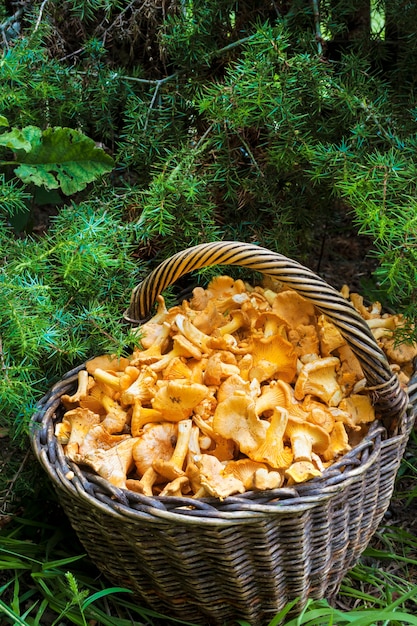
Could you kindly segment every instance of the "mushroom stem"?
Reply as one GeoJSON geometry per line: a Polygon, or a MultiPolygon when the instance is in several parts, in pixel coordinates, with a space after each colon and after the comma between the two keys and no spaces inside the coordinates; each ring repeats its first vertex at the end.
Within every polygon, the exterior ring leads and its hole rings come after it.
{"type": "Polygon", "coordinates": [[[175,323],[181,333],[190,341],[202,351],[205,352],[209,351],[208,344],[211,339],[211,337],[202,332],[196,327],[192,323],[188,318],[181,314],[177,314],[175,318],[175,323]]]}
{"type": "Polygon", "coordinates": [[[165,346],[167,340],[169,336],[171,331],[171,327],[169,323],[163,322],[161,331],[160,333],[152,345],[152,346],[145,350],[136,350],[132,362],[133,365],[141,364],[145,363],[149,364],[159,360],[162,356],[165,346]]]}
{"type": "Polygon", "coordinates": [[[163,416],[161,412],[151,408],[143,407],[140,402],[141,401],[136,401],[133,406],[131,422],[131,434],[135,437],[140,435],[144,426],[149,423],[157,423],[163,421],[163,416]]]}
{"type": "Polygon", "coordinates": [[[294,456],[294,461],[312,461],[312,451],[322,454],[327,449],[330,443],[330,438],[328,433],[318,425],[290,416],[286,428],[285,435],[290,438],[292,448],[294,456]]]}
{"type": "Polygon", "coordinates": [[[183,491],[189,490],[189,481],[186,475],[180,476],[175,479],[167,484],[160,493],[159,495],[162,496],[180,497],[183,495],[183,491]]]}
{"type": "Polygon", "coordinates": [[[111,397],[104,393],[101,393],[99,399],[100,402],[107,413],[108,413],[117,406],[117,404],[111,397]]]}
{"type": "Polygon", "coordinates": [[[146,496],[153,496],[153,487],[155,483],[158,478],[157,472],[150,466],[145,472],[140,480],[134,479],[128,479],[126,482],[126,488],[146,496]]]}
{"type": "Polygon", "coordinates": [[[198,360],[201,359],[202,355],[198,347],[190,341],[185,336],[179,335],[173,335],[173,349],[164,355],[162,355],[160,359],[150,365],[150,369],[154,372],[159,372],[163,370],[171,363],[174,358],[179,357],[194,358],[198,360]]]}
{"type": "Polygon", "coordinates": [[[179,469],[182,470],[183,466],[187,453],[192,430],[192,421],[189,419],[178,421],[178,437],[174,452],[170,460],[170,464],[179,469]]]}
{"type": "Polygon", "coordinates": [[[171,481],[180,476],[185,474],[183,467],[188,451],[192,428],[192,420],[188,419],[178,421],[178,435],[176,445],[173,453],[169,461],[155,460],[152,466],[161,476],[171,481]]]}
{"type": "Polygon", "coordinates": [[[242,312],[239,310],[235,310],[230,313],[232,319],[223,326],[219,328],[219,332],[222,337],[226,334],[232,334],[242,327],[244,323],[244,318],[242,312]]]}
{"type": "Polygon", "coordinates": [[[76,391],[72,396],[66,395],[62,396],[61,400],[63,403],[72,404],[78,402],[86,397],[88,392],[89,374],[87,370],[80,370],[78,374],[78,387],[76,391]]]}
{"type": "Polygon", "coordinates": [[[265,440],[257,449],[247,454],[254,460],[266,463],[275,469],[280,469],[287,468],[291,463],[293,459],[292,451],[288,448],[284,446],[284,435],[287,425],[289,419],[287,410],[278,406],[274,408],[269,427],[266,432],[265,440]]]}
{"type": "Polygon", "coordinates": [[[115,390],[120,390],[120,381],[119,377],[107,371],[100,368],[96,368],[94,372],[94,376],[95,380],[103,383],[109,386],[115,390]]]}
{"type": "Polygon", "coordinates": [[[298,432],[291,437],[291,441],[294,458],[295,461],[311,461],[312,457],[312,439],[306,433],[302,432],[298,432]]]}

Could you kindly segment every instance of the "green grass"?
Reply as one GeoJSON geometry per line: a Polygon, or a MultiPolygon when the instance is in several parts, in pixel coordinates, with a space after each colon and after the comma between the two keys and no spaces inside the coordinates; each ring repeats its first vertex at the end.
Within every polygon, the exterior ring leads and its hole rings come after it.
{"type": "MultiPolygon", "coordinates": [[[[0,529],[0,623],[5,626],[60,626],[73,624],[83,626],[161,626],[165,624],[192,624],[136,606],[127,589],[109,586],[89,560],[64,514],[46,486],[47,494],[39,493],[36,501],[28,502],[21,517],[15,517],[0,529]]],[[[358,565],[347,574],[342,584],[335,606],[330,606],[325,600],[309,602],[301,615],[295,619],[285,618],[292,605],[288,606],[271,620],[269,626],[277,626],[282,623],[286,626],[332,626],[336,625],[375,626],[417,624],[417,537],[413,529],[413,513],[415,509],[414,486],[417,463],[413,450],[416,439],[414,435],[402,465],[396,491],[386,522],[378,530],[358,565]]],[[[248,622],[238,621],[239,626],[249,626],[248,622]]]]}
{"type": "MultiPolygon", "coordinates": [[[[92,623],[108,626],[134,626],[167,623],[167,618],[137,606],[131,601],[129,590],[118,587],[110,587],[102,579],[84,552],[68,522],[56,504],[50,502],[47,512],[34,503],[28,508],[23,517],[16,517],[0,531],[0,621],[1,625],[38,626],[72,624],[86,626],[92,623]],[[54,521],[44,522],[45,517],[54,521]]],[[[170,620],[174,625],[176,620],[170,620]]]]}

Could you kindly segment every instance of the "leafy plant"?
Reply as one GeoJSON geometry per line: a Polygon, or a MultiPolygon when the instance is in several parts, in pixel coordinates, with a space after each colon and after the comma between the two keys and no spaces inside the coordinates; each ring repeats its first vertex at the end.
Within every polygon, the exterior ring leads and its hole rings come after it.
{"type": "MultiPolygon", "coordinates": [[[[28,126],[21,129],[13,128],[0,134],[0,147],[13,152],[14,160],[0,160],[0,167],[12,166],[15,175],[24,183],[28,185],[44,186],[48,190],[60,188],[65,195],[71,195],[84,189],[91,182],[113,169],[114,161],[102,148],[96,148],[95,142],[78,131],[67,128],[49,128],[43,131],[39,127],[28,126]]],[[[14,180],[6,181],[3,173],[2,177],[3,189],[3,211],[10,215],[25,209],[25,201],[29,195],[26,191],[18,188],[14,180]]],[[[5,116],[0,116],[0,127],[8,127],[8,122],[5,116]]]]}

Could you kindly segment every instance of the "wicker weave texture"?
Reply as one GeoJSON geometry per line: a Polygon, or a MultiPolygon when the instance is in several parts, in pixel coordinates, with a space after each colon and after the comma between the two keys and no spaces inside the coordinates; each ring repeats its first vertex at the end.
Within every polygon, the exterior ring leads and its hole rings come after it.
{"type": "MultiPolygon", "coordinates": [[[[387,363],[364,326],[351,311],[337,293],[320,280],[311,279],[309,271],[280,257],[298,291],[308,292],[311,299],[334,311],[349,343],[353,344],[375,387],[372,397],[387,410],[383,415],[387,428],[376,421],[362,442],[324,472],[323,476],[295,487],[241,494],[224,500],[150,497],[112,487],[108,482],[69,462],[54,434],[55,424],[62,417],[61,396],[74,390],[80,367],[67,374],[40,402],[32,421],[32,444],[36,455],[53,483],[64,510],[90,557],[111,583],[130,588],[138,602],[167,615],[200,624],[214,625],[244,618],[254,626],[263,626],[290,601],[298,600],[291,614],[298,615],[308,599],[334,598],[345,574],[357,561],[373,535],[389,505],[397,473],[414,420],[417,384],[413,378],[408,397],[397,385],[387,363]]],[[[213,249],[202,246],[192,249],[192,259],[187,252],[167,264],[132,295],[131,311],[147,314],[155,296],[175,278],[194,267],[213,264],[213,249]]],[[[262,259],[254,258],[254,246],[216,246],[216,259],[238,261],[245,257],[249,266],[267,263],[271,274],[276,255],[261,253],[262,259]]]]}

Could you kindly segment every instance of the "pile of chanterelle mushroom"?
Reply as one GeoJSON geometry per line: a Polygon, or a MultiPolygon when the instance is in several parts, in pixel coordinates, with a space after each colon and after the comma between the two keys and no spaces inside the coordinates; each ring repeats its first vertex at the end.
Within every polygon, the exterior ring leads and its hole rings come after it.
{"type": "MultiPolygon", "coordinates": [[[[376,416],[365,387],[366,383],[359,362],[335,326],[310,303],[294,292],[271,282],[263,287],[251,287],[242,281],[223,275],[212,280],[207,289],[195,288],[191,299],[168,310],[160,295],[156,315],[140,328],[141,346],[128,358],[100,356],[89,361],[79,376],[78,389],[72,396],[64,395],[61,400],[66,410],[62,422],[56,425],[56,435],[68,458],[81,465],[88,466],[115,486],[151,496],[225,497],[251,490],[266,490],[302,482],[320,475],[324,469],[359,442],[376,416]]],[[[412,361],[417,353],[416,347],[395,342],[393,331],[404,322],[400,315],[382,314],[380,304],[364,305],[362,297],[343,288],[342,295],[350,301],[366,321],[402,383],[406,386],[412,371],[412,361]]]]}

